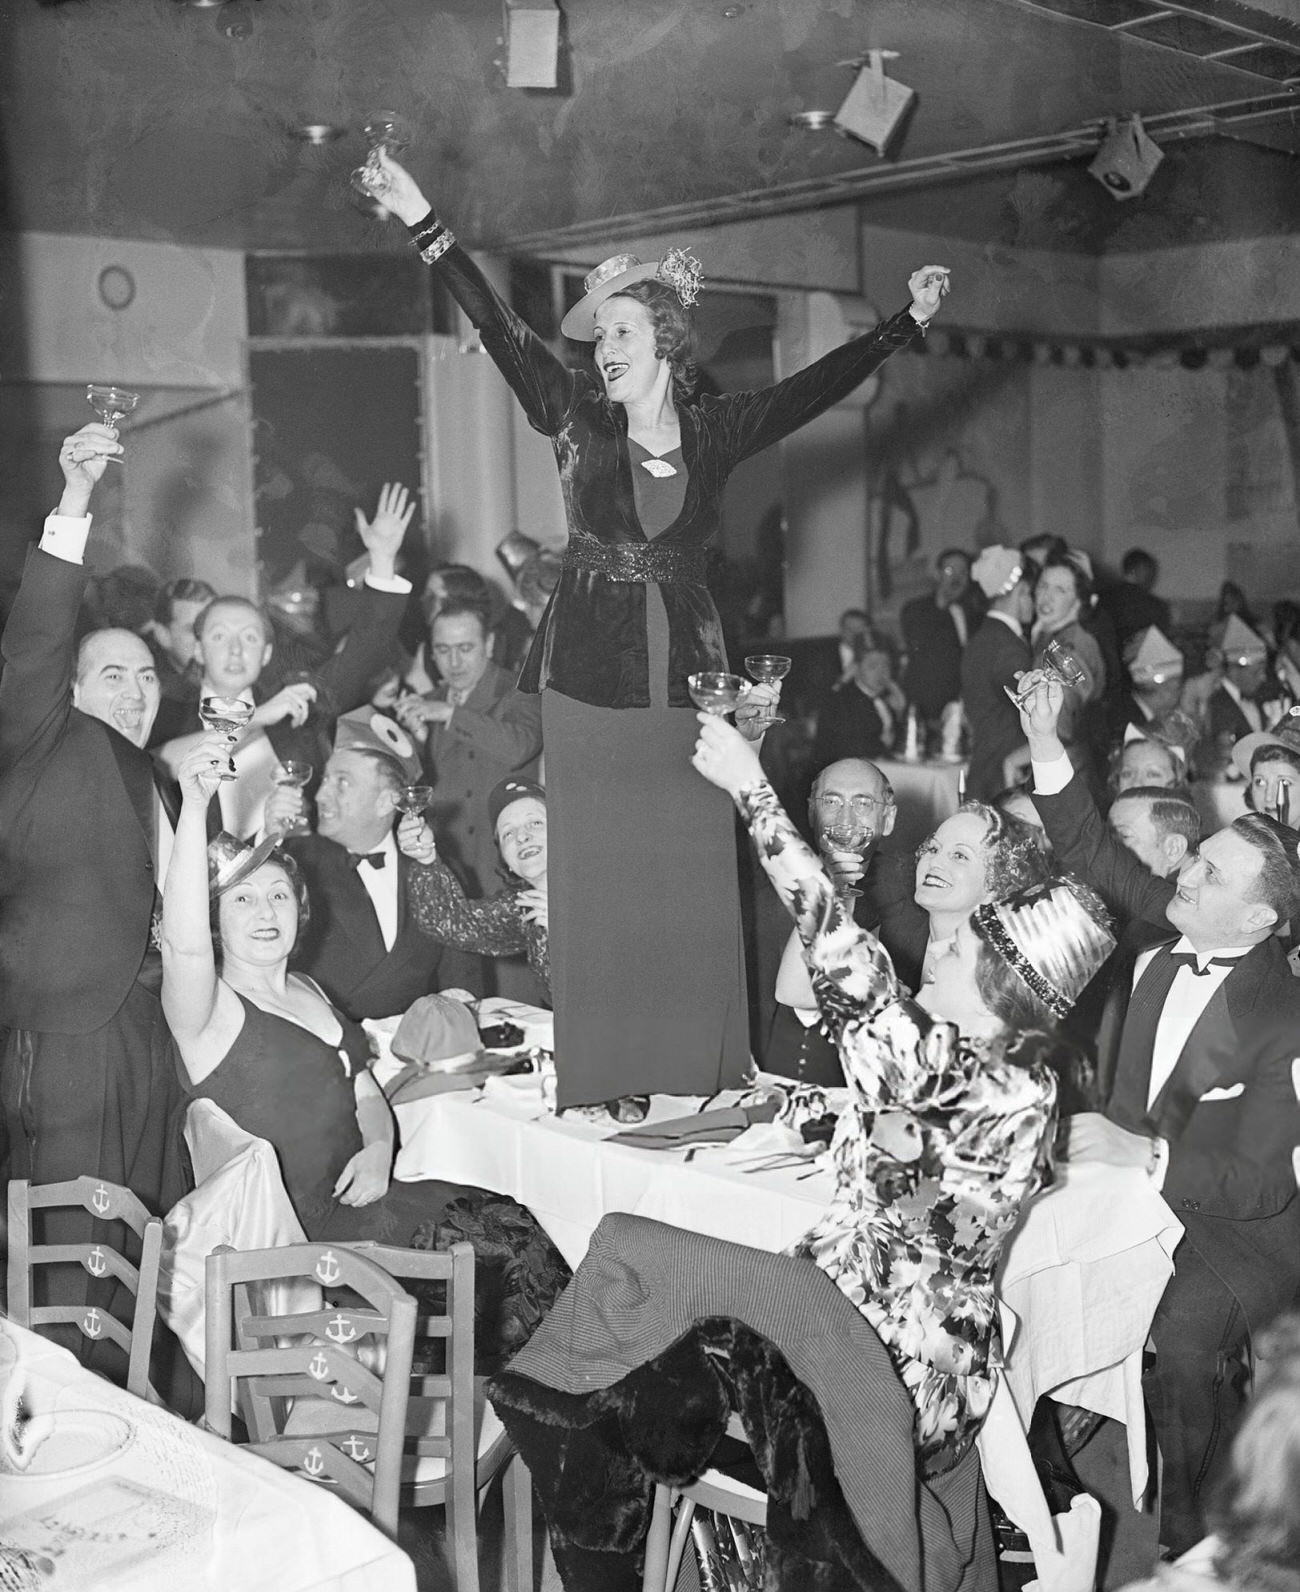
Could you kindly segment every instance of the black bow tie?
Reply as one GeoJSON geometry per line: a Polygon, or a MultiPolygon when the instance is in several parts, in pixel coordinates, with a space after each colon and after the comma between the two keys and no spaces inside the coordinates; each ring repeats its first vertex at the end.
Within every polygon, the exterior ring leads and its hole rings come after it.
{"type": "Polygon", "coordinates": [[[1170,959],[1176,967],[1187,967],[1197,976],[1208,976],[1211,967],[1235,967],[1240,959],[1235,957],[1210,957],[1202,968],[1199,964],[1199,959],[1197,953],[1186,951],[1169,953],[1170,959]]]}
{"type": "Polygon", "coordinates": [[[384,868],[386,860],[386,855],[384,851],[379,851],[368,854],[348,854],[348,862],[350,867],[355,870],[364,862],[369,864],[376,869],[384,868]]]}

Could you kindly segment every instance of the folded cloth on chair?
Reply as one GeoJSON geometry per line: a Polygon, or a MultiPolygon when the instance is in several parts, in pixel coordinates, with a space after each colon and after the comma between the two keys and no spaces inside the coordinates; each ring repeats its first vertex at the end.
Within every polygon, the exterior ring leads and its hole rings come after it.
{"type": "Polygon", "coordinates": [[[779,1102],[773,1099],[752,1105],[712,1108],[675,1118],[637,1125],[611,1136],[607,1142],[626,1144],[641,1148],[677,1148],[697,1142],[730,1142],[753,1124],[770,1122],[775,1119],[779,1102]]]}
{"type": "MultiPolygon", "coordinates": [[[[772,1344],[819,1408],[839,1485],[862,1542],[907,1592],[990,1592],[998,1583],[976,1449],[942,1476],[917,1479],[913,1404],[879,1338],[831,1279],[808,1260],[748,1248],[628,1215],[605,1215],[573,1280],[525,1348],[491,1384],[493,1402],[527,1458],[523,1426],[565,1427],[574,1435],[563,1465],[578,1474],[587,1433],[603,1414],[599,1398],[677,1345],[698,1324],[720,1316],[742,1324],[772,1344]]],[[[645,1532],[650,1486],[636,1481],[632,1508],[620,1526],[626,1552],[645,1532]]],[[[636,1407],[671,1439],[681,1407],[661,1392],[636,1407]]],[[[803,1443],[800,1434],[757,1434],[745,1420],[751,1443],[781,1451],[783,1442],[803,1443]]]]}

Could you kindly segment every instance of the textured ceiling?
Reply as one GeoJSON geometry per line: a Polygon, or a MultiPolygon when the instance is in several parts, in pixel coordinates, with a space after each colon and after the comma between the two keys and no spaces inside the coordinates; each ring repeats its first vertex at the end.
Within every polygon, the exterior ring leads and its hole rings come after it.
{"type": "Polygon", "coordinates": [[[0,0],[0,112],[7,226],[261,249],[372,249],[386,234],[351,205],[346,175],[365,153],[359,126],[381,105],[402,111],[418,129],[409,161],[463,237],[480,244],[545,246],[644,228],[660,213],[734,217],[859,198],[867,220],[1018,246],[1092,253],[1300,229],[1300,75],[1300,33],[1287,0],[1252,8],[1230,0],[1190,0],[1161,21],[1153,0],[593,0],[563,0],[567,79],[562,92],[507,90],[500,67],[502,0],[242,0],[211,10],[164,0],[0,0]],[[919,93],[901,148],[884,162],[861,143],[789,127],[792,112],[837,106],[853,79],[841,61],[882,46],[900,52],[888,70],[919,93]],[[1085,147],[1105,119],[1136,111],[1152,121],[1168,157],[1142,199],[1119,205],[1085,173],[1085,147]],[[288,128],[297,121],[339,123],[349,136],[320,149],[295,141],[288,128]],[[1257,101],[1269,116],[1190,114],[1257,101]],[[1219,60],[1225,26],[1239,29],[1242,52],[1219,60]]]}

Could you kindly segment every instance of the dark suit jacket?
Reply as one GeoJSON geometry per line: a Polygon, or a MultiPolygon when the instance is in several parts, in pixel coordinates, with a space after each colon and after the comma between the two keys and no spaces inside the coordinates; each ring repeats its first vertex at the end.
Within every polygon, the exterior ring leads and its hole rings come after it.
{"type": "Polygon", "coordinates": [[[1212,754],[1221,739],[1230,736],[1234,742],[1252,731],[1253,727],[1238,703],[1220,684],[1211,694],[1206,703],[1206,726],[1205,743],[1212,754]]]}
{"type": "MultiPolygon", "coordinates": [[[[331,752],[336,717],[366,701],[370,684],[387,659],[410,594],[388,593],[365,585],[357,591],[354,624],[337,651],[327,658],[311,675],[318,694],[304,725],[295,727],[286,720],[267,728],[267,735],[279,760],[297,759],[311,763],[317,781],[331,752]]],[[[204,728],[198,716],[198,695],[163,704],[149,745],[157,747],[174,738],[198,732],[204,728]]],[[[267,696],[259,681],[252,690],[259,704],[267,696]]]]}
{"type": "MultiPolygon", "coordinates": [[[[1300,1206],[1290,1154],[1300,1142],[1300,1103],[1292,1064],[1300,1051],[1300,988],[1277,941],[1270,939],[1254,947],[1231,971],[1193,1029],[1171,1075],[1142,1122],[1123,1121],[1122,1125],[1168,1139],[1171,1153],[1163,1193],[1179,1216],[1194,1220],[1196,1245],[1231,1287],[1238,1268],[1250,1265],[1256,1236],[1263,1237],[1266,1223],[1292,1224],[1297,1228],[1296,1273],[1300,1280],[1300,1206]]],[[[1062,865],[1090,881],[1129,929],[1105,971],[1097,1043],[1099,1085],[1105,1100],[1113,1101],[1119,1046],[1132,988],[1134,964],[1142,949],[1177,938],[1164,915],[1175,884],[1155,878],[1110,835],[1077,778],[1059,796],[1034,798],[1062,865]]]]}
{"type": "MultiPolygon", "coordinates": [[[[961,697],[961,667],[962,645],[950,610],[938,608],[932,594],[909,601],[901,610],[900,622],[907,659],[901,685],[909,701],[915,703],[922,717],[929,720],[937,719],[946,703],[961,697]]],[[[968,645],[979,625],[983,612],[972,592],[959,601],[965,615],[968,645]]]]}
{"type": "Polygon", "coordinates": [[[513,772],[533,778],[542,747],[541,696],[517,691],[511,675],[491,662],[464,704],[456,709],[448,725],[431,727],[424,755],[435,793],[428,818],[437,836],[440,853],[460,876],[469,896],[488,896],[495,887],[498,855],[486,799],[499,781],[513,772]]]}
{"type": "Polygon", "coordinates": [[[905,717],[891,710],[894,725],[890,738],[886,742],[881,718],[873,700],[851,681],[825,694],[817,708],[815,737],[810,762],[811,769],[822,769],[834,762],[847,758],[880,759],[902,748],[906,725],[905,717]]]}
{"type": "Polygon", "coordinates": [[[311,919],[293,955],[293,967],[314,977],[334,1004],[353,1020],[391,1016],[405,1011],[415,999],[435,989],[443,945],[420,932],[409,909],[408,880],[413,864],[399,852],[398,932],[391,950],[385,950],[374,905],[343,847],[321,836],[313,835],[287,842],[302,871],[310,900],[311,919]]]}
{"type": "Polygon", "coordinates": [[[1004,789],[1003,765],[1006,758],[1026,743],[1018,711],[1006,696],[1004,687],[1014,687],[1014,675],[1029,668],[1032,655],[1027,639],[1013,631],[1002,619],[989,615],[971,638],[960,661],[961,697],[971,732],[971,753],[966,790],[969,798],[989,802],[1004,789]]]}
{"type": "Polygon", "coordinates": [[[33,548],[2,639],[6,665],[0,685],[0,1026],[68,1034],[87,1034],[109,1022],[125,1000],[145,957],[155,893],[153,854],[156,802],[151,759],[112,728],[72,707],[76,617],[88,574],[85,568],[33,548]]]}

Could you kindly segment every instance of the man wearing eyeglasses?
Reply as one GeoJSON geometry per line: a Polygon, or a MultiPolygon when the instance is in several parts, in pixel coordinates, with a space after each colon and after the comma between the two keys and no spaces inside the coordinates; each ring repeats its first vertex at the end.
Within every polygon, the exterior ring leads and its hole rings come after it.
{"type": "MultiPolygon", "coordinates": [[[[892,786],[878,767],[866,759],[848,758],[829,764],[815,777],[809,804],[810,828],[826,868],[841,888],[856,892],[851,899],[855,920],[881,936],[904,983],[916,987],[926,943],[926,918],[911,908],[914,869],[911,857],[880,849],[880,842],[892,832],[897,812],[892,786]],[[888,902],[903,906],[901,922],[881,906],[888,902]],[[851,830],[862,834],[849,850],[844,845],[851,830]],[[915,923],[917,933],[905,932],[915,923]]],[[[818,1009],[797,934],[790,934],[776,978],[776,1007],[763,1062],[765,1070],[812,1084],[835,1088],[844,1082],[837,1049],[821,1030],[818,1009]]]]}

